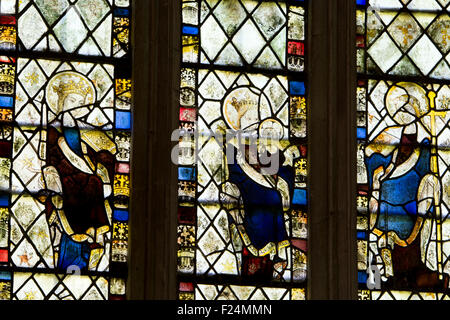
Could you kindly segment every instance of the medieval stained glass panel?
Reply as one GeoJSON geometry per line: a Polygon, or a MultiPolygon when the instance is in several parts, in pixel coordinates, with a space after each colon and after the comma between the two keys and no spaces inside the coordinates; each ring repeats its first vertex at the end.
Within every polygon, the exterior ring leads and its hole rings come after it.
{"type": "Polygon", "coordinates": [[[178,267],[180,299],[256,299],[306,299],[307,236],[307,199],[306,94],[304,70],[305,62],[305,1],[254,1],[242,0],[210,1],[184,0],[182,4],[182,63],[180,91],[180,132],[179,155],[178,267]],[[271,158],[263,163],[263,153],[271,158]],[[275,170],[270,172],[273,163],[275,170]]]}
{"type": "Polygon", "coordinates": [[[123,299],[125,294],[128,230],[128,211],[131,132],[131,78],[128,43],[131,8],[128,0],[28,1],[2,0],[0,4],[0,159],[1,164],[0,189],[0,299],[40,299],[123,299]]]}
{"type": "Polygon", "coordinates": [[[431,0],[391,1],[371,1],[358,1],[357,19],[358,83],[357,91],[358,185],[357,205],[358,215],[357,227],[359,295],[360,299],[448,299],[450,267],[450,220],[448,215],[450,206],[449,154],[448,149],[450,138],[449,120],[450,80],[449,57],[450,49],[449,34],[450,30],[449,1],[431,0]]]}

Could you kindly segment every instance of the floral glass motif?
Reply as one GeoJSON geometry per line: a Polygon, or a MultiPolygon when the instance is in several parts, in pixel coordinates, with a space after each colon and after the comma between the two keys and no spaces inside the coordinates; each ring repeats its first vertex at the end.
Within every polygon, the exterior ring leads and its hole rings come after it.
{"type": "Polygon", "coordinates": [[[130,189],[131,115],[131,76],[128,44],[131,9],[129,0],[25,1],[1,0],[0,5],[0,195],[0,299],[8,300],[77,299],[93,300],[124,299],[128,242],[128,209],[130,189]]]}
{"type": "Polygon", "coordinates": [[[178,207],[178,255],[179,299],[187,300],[198,299],[243,299],[306,299],[307,237],[307,188],[306,91],[303,71],[305,64],[305,21],[306,10],[304,1],[252,1],[244,0],[202,1],[182,0],[182,43],[183,47],[180,92],[180,122],[178,207]],[[262,170],[261,155],[264,151],[279,156],[279,165],[273,173],[262,170]],[[252,135],[256,137],[253,145],[250,138],[240,138],[252,135]],[[226,150],[234,150],[233,155],[226,150]]]}
{"type": "Polygon", "coordinates": [[[17,48],[21,51],[45,51],[67,53],[74,53],[82,55],[112,57],[122,57],[127,54],[129,46],[129,31],[130,27],[129,0],[116,1],[110,0],[78,0],[74,1],[62,0],[49,1],[45,0],[32,0],[23,1],[9,0],[1,0],[0,13],[5,14],[0,21],[0,49],[13,49],[17,48]]]}
{"type": "Polygon", "coordinates": [[[450,74],[448,57],[449,51],[447,32],[450,26],[449,2],[432,0],[422,1],[358,1],[357,22],[358,75],[357,100],[357,180],[358,184],[357,205],[357,233],[359,298],[366,300],[391,299],[448,299],[450,267],[450,222],[449,215],[450,202],[449,157],[450,127],[450,74]]]}
{"type": "Polygon", "coordinates": [[[376,75],[419,76],[436,79],[448,79],[450,72],[450,59],[448,55],[450,51],[450,17],[448,11],[448,2],[437,0],[413,0],[407,1],[389,0],[387,1],[368,1],[369,10],[365,10],[361,7],[357,12],[358,66],[359,72],[376,75]]]}
{"type": "MultiPolygon", "coordinates": [[[[243,66],[250,65],[256,68],[269,69],[287,69],[295,71],[304,71],[304,46],[305,34],[304,23],[305,11],[302,6],[290,5],[283,1],[267,1],[263,2],[253,1],[227,0],[229,1],[183,1],[183,62],[199,63],[216,65],[243,66]]],[[[293,1],[298,4],[304,1],[293,1]]]]}

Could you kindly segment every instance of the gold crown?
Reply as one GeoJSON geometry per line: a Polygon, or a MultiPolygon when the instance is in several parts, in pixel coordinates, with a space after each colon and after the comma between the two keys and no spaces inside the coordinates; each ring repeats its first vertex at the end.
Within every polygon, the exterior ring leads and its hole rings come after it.
{"type": "Polygon", "coordinates": [[[117,187],[116,185],[114,188],[114,195],[117,196],[123,196],[128,197],[130,196],[130,192],[129,188],[117,187]]]}
{"type": "Polygon", "coordinates": [[[0,74],[0,82],[6,82],[12,84],[13,84],[15,80],[15,76],[13,75],[4,74],[0,74]]]}
{"type": "Polygon", "coordinates": [[[88,86],[84,83],[82,81],[76,82],[72,80],[67,81],[69,82],[63,82],[61,81],[58,86],[54,86],[52,87],[53,89],[58,95],[74,93],[79,94],[83,96],[88,96],[86,95],[92,94],[92,90],[90,86],[88,86]]]}
{"type": "Polygon", "coordinates": [[[0,42],[14,43],[15,45],[16,41],[16,31],[14,27],[10,27],[2,26],[0,28],[0,42]]]}

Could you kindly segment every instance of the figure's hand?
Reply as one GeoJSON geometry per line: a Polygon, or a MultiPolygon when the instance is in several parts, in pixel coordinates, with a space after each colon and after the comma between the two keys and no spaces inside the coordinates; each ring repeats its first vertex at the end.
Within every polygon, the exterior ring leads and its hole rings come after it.
{"type": "Polygon", "coordinates": [[[285,163],[284,161],[283,166],[289,166],[293,167],[294,165],[294,160],[300,157],[301,155],[299,150],[297,146],[291,146],[293,147],[289,147],[284,153],[285,159],[285,163]]]}
{"type": "Polygon", "coordinates": [[[54,166],[48,166],[44,168],[43,168],[42,172],[45,183],[46,188],[48,192],[62,194],[62,187],[61,180],[59,174],[57,170],[54,166]]]}

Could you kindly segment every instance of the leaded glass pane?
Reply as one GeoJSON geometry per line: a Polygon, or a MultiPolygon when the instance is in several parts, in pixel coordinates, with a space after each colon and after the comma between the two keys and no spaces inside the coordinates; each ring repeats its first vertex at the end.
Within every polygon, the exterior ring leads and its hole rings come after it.
{"type": "Polygon", "coordinates": [[[76,299],[94,300],[123,299],[125,295],[126,268],[128,245],[128,207],[130,191],[131,111],[131,72],[127,54],[130,5],[127,1],[86,0],[70,1],[2,1],[0,7],[0,171],[0,299],[36,300],[45,299],[57,300],[76,299]],[[109,57],[99,61],[96,56],[109,57]],[[128,21],[121,24],[121,18],[128,21]]]}
{"type": "Polygon", "coordinates": [[[358,54],[359,58],[358,63],[359,70],[368,74],[408,76],[422,76],[437,79],[449,79],[450,69],[449,51],[450,47],[450,17],[448,11],[448,2],[428,1],[403,1],[405,5],[398,1],[369,1],[369,6],[367,10],[361,7],[357,13],[358,37],[358,54]],[[399,8],[405,8],[400,13],[399,8]]]}
{"type": "Polygon", "coordinates": [[[449,286],[450,265],[449,256],[450,252],[449,241],[450,221],[448,217],[450,202],[448,169],[450,164],[448,150],[450,135],[449,127],[450,73],[448,62],[449,48],[446,35],[450,25],[448,1],[370,1],[366,4],[358,6],[357,17],[358,79],[357,96],[357,180],[358,184],[357,205],[358,214],[357,231],[359,299],[446,299],[449,286]]]}
{"type": "MultiPolygon", "coordinates": [[[[288,5],[283,1],[271,1],[230,0],[226,1],[183,1],[183,62],[219,65],[238,66],[249,65],[253,67],[265,69],[286,69],[298,71],[303,71],[304,65],[304,42],[305,38],[304,25],[305,9],[300,6],[288,5]]],[[[300,5],[302,1],[297,1],[300,5]]]]}
{"type": "Polygon", "coordinates": [[[306,92],[304,74],[305,7],[303,1],[186,1],[182,5],[182,39],[183,49],[180,90],[180,135],[178,167],[179,182],[178,241],[179,298],[184,300],[197,299],[256,299],[305,299],[307,255],[307,187],[306,92]],[[263,153],[271,159],[263,163],[263,153]],[[249,285],[239,284],[244,279],[249,285]]]}
{"type": "Polygon", "coordinates": [[[49,1],[45,0],[37,0],[17,1],[2,1],[0,8],[0,14],[16,14],[15,18],[2,16],[0,32],[0,43],[3,48],[8,48],[12,50],[16,48],[20,51],[27,51],[71,53],[90,56],[121,57],[127,54],[129,46],[130,12],[129,1],[97,0],[78,0],[74,1],[62,0],[49,1]]]}

